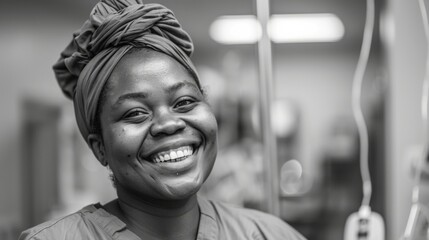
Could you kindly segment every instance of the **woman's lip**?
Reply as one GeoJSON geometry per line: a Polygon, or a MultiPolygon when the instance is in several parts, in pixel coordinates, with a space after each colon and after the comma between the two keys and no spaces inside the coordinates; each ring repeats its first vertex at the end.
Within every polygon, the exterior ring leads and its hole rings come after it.
{"type": "Polygon", "coordinates": [[[195,167],[197,163],[197,157],[199,149],[195,149],[192,155],[188,156],[182,160],[181,161],[173,162],[161,162],[157,163],[151,162],[147,164],[150,164],[155,168],[159,173],[172,175],[177,176],[178,176],[195,167]]]}

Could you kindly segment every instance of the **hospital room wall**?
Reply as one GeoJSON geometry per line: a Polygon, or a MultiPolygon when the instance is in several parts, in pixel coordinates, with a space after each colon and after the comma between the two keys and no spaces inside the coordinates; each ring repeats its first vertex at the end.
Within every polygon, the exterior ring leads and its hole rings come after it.
{"type": "Polygon", "coordinates": [[[411,205],[411,191],[412,187],[410,162],[417,149],[422,146],[424,135],[420,114],[422,82],[424,77],[426,52],[427,48],[424,38],[423,27],[417,1],[389,0],[387,6],[387,17],[395,26],[394,31],[390,31],[386,40],[386,50],[390,75],[387,114],[386,118],[387,122],[386,151],[387,157],[386,161],[387,167],[386,175],[387,191],[387,213],[388,239],[398,239],[404,231],[411,205]]]}
{"type": "Polygon", "coordinates": [[[1,116],[0,133],[0,234],[3,228],[20,226],[22,221],[23,185],[25,177],[23,173],[24,165],[23,154],[27,149],[23,148],[24,129],[22,127],[25,114],[22,107],[25,101],[37,100],[48,103],[58,103],[62,101],[67,102],[62,95],[55,82],[51,66],[58,58],[58,54],[70,37],[70,32],[78,26],[68,19],[62,19],[57,16],[54,21],[50,18],[43,8],[30,10],[23,8],[22,12],[16,11],[12,4],[12,8],[1,8],[0,29],[0,50],[1,54],[0,61],[0,112],[1,116]]]}

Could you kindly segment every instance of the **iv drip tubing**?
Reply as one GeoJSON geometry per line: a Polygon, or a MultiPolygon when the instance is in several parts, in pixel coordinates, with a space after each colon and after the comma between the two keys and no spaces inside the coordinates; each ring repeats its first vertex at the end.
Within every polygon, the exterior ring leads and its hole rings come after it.
{"type": "Polygon", "coordinates": [[[428,17],[426,8],[424,0],[419,0],[419,6],[421,13],[424,29],[425,37],[427,42],[429,43],[429,28],[428,17]]]}
{"type": "Polygon", "coordinates": [[[364,75],[368,62],[371,45],[374,26],[375,10],[375,5],[374,0],[367,0],[366,18],[361,49],[357,66],[353,77],[352,98],[352,107],[353,113],[357,126],[359,135],[360,147],[360,169],[363,185],[363,195],[362,206],[369,206],[372,190],[371,180],[368,163],[368,152],[369,145],[367,127],[361,106],[362,87],[364,75]]]}
{"type": "Polygon", "coordinates": [[[421,12],[422,20],[424,28],[425,38],[428,46],[426,60],[426,69],[424,81],[423,81],[421,105],[422,109],[421,110],[421,115],[423,122],[425,137],[426,142],[425,140],[426,145],[425,146],[425,150],[427,150],[428,144],[428,140],[429,140],[426,135],[427,131],[426,132],[427,128],[428,113],[429,87],[429,52],[429,25],[428,16],[425,3],[424,0],[419,0],[419,7],[421,12]]]}

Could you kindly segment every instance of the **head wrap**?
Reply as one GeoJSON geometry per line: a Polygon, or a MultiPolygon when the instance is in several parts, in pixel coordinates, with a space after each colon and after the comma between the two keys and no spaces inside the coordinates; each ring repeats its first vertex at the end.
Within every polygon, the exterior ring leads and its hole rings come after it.
{"type": "Polygon", "coordinates": [[[149,48],[166,54],[178,61],[193,75],[199,87],[198,75],[190,59],[193,49],[193,44],[188,34],[183,30],[172,12],[160,4],[145,4],[140,0],[101,0],[93,9],[89,18],[78,31],[73,34],[73,39],[62,53],[60,58],[53,68],[58,82],[64,94],[69,98],[73,99],[77,124],[82,135],[86,141],[89,134],[94,133],[95,129],[97,109],[103,88],[115,66],[126,53],[133,47],[144,48],[149,48]]]}

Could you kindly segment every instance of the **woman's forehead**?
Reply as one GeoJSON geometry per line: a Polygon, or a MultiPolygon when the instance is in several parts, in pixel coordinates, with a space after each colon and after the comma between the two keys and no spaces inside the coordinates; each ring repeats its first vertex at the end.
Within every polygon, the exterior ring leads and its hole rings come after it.
{"type": "Polygon", "coordinates": [[[178,89],[185,87],[190,87],[198,91],[199,91],[198,85],[192,74],[187,69],[174,59],[165,54],[151,50],[144,50],[140,51],[134,51],[123,57],[113,71],[108,82],[110,95],[122,94],[126,92],[130,93],[135,92],[146,92],[146,95],[150,95],[150,91],[157,89],[161,89],[170,93],[178,89]]]}
{"type": "Polygon", "coordinates": [[[134,50],[128,54],[127,54],[120,60],[115,68],[112,73],[112,76],[119,75],[121,77],[130,76],[144,76],[153,75],[172,74],[187,75],[191,78],[191,75],[187,69],[181,64],[177,61],[171,57],[163,53],[148,49],[140,49],[134,50]]]}

